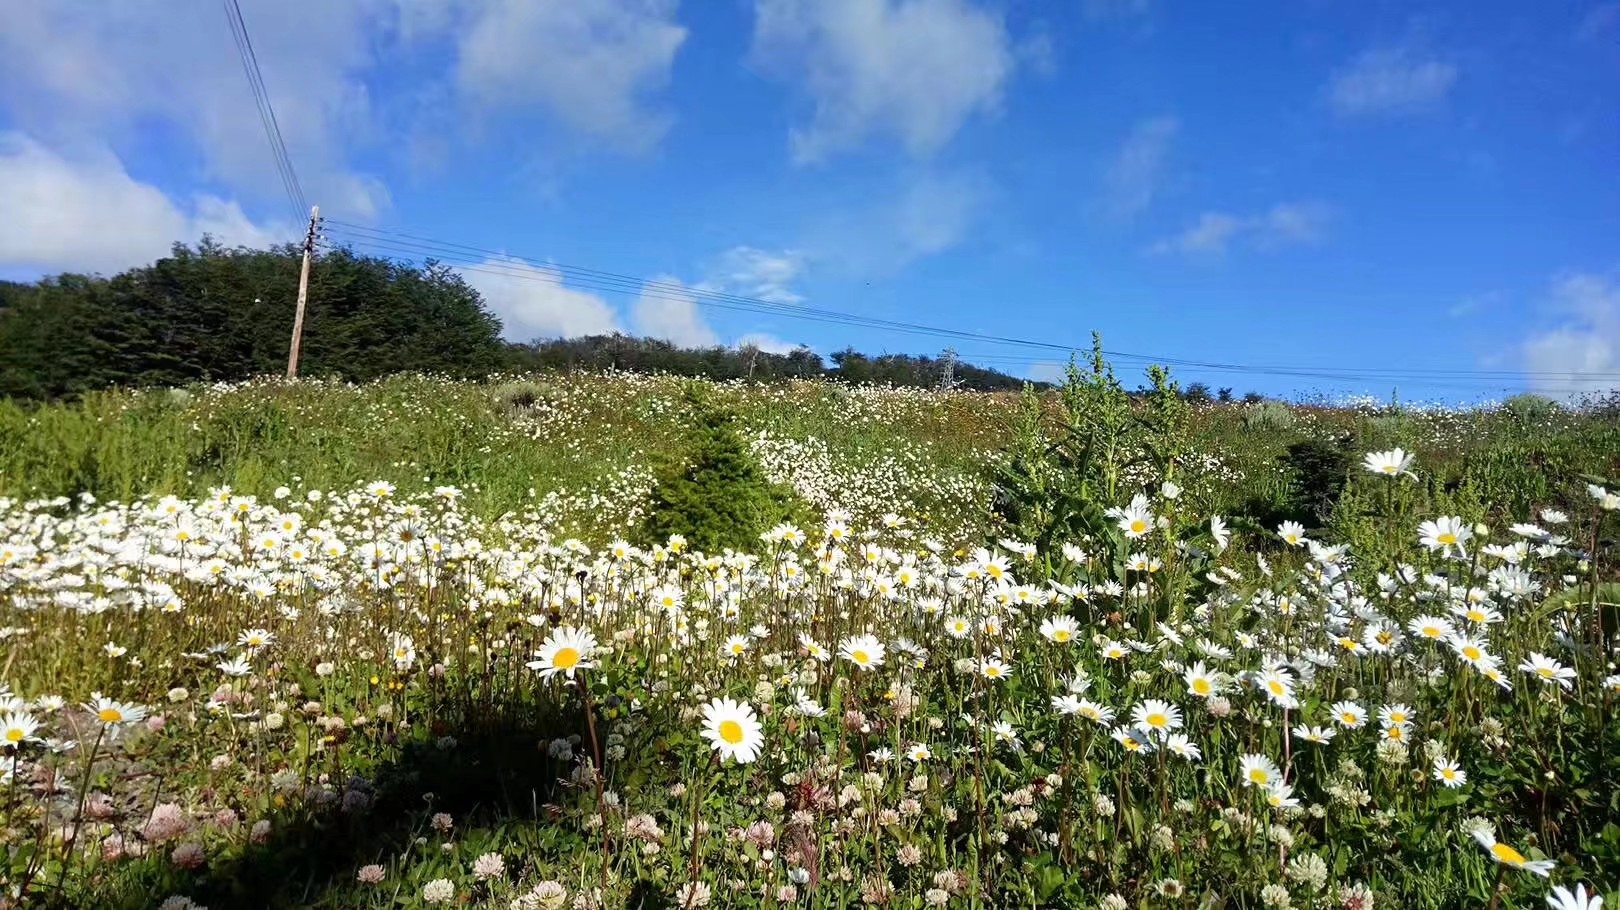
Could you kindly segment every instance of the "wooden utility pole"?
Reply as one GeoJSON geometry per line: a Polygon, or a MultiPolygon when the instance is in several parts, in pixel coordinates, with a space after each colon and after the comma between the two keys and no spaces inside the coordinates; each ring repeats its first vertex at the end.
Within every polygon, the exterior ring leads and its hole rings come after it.
{"type": "Polygon", "coordinates": [[[287,372],[287,379],[296,379],[300,352],[301,339],[307,296],[307,290],[319,216],[318,206],[312,206],[304,247],[296,303],[295,319],[292,333],[287,372]]]}

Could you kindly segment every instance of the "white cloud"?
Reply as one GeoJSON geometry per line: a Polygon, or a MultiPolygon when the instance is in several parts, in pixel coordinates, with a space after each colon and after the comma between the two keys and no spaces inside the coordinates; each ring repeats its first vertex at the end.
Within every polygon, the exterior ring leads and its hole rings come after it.
{"type": "Polygon", "coordinates": [[[644,336],[665,339],[680,347],[712,347],[720,344],[719,336],[708,324],[699,310],[696,297],[676,278],[665,274],[652,279],[645,285],[633,308],[633,318],[637,332],[644,336]]]}
{"type": "Polygon", "coordinates": [[[1230,240],[1245,229],[1246,220],[1229,214],[1218,212],[1206,212],[1201,214],[1197,222],[1172,240],[1161,243],[1156,249],[1163,251],[1176,251],[1188,254],[1213,253],[1224,253],[1230,240]]]}
{"type": "MultiPolygon", "coordinates": [[[[674,21],[675,0],[490,0],[288,0],[242,5],[256,56],[304,196],[334,217],[365,221],[377,218],[390,204],[388,189],[369,168],[381,157],[434,159],[454,141],[478,140],[473,110],[483,118],[509,118],[539,107],[576,132],[638,149],[658,141],[669,120],[647,100],[664,85],[687,31],[674,21]]],[[[115,3],[62,3],[55,0],[9,0],[0,19],[0,108],[6,123],[52,149],[105,145],[129,160],[132,153],[170,157],[190,178],[256,206],[286,213],[289,205],[220,4],[176,4],[169,0],[121,0],[115,3]]]]}
{"type": "Polygon", "coordinates": [[[1522,346],[1526,371],[1556,375],[1530,377],[1532,388],[1558,397],[1575,398],[1581,394],[1620,389],[1620,333],[1620,274],[1571,273],[1555,279],[1548,304],[1560,321],[1554,328],[1531,336],[1522,346]]]}
{"type": "Polygon", "coordinates": [[[1014,69],[1015,52],[1000,16],[963,0],[755,0],[756,21],[751,56],[760,68],[803,88],[815,108],[809,124],[791,131],[793,159],[802,163],[817,162],[877,135],[897,139],[914,155],[928,154],[946,143],[970,116],[996,110],[1005,83],[1014,69]]]}
{"type": "MultiPolygon", "coordinates": [[[[172,128],[200,151],[202,176],[257,202],[286,207],[285,195],[223,13],[216,3],[180,12],[167,0],[130,0],[109,4],[56,3],[51,0],[14,0],[0,19],[0,104],[15,126],[53,149],[102,143],[118,149],[158,121],[172,128]]],[[[390,0],[288,0],[282,3],[244,5],[252,40],[288,148],[308,199],[349,217],[370,218],[389,203],[383,184],[349,162],[349,148],[372,139],[372,102],[361,73],[378,60],[378,37],[394,8],[390,0]]]]}
{"type": "Polygon", "coordinates": [[[1194,223],[1179,234],[1156,243],[1149,250],[1155,254],[1178,253],[1191,256],[1220,256],[1236,243],[1241,242],[1260,250],[1272,250],[1291,245],[1311,243],[1319,240],[1331,218],[1331,209],[1319,202],[1278,203],[1264,212],[1246,216],[1216,211],[1202,213],[1194,223]]]}
{"type": "Polygon", "coordinates": [[[1113,158],[1105,175],[1105,189],[1110,211],[1117,217],[1124,219],[1132,218],[1150,206],[1161,190],[1164,169],[1179,128],[1178,119],[1168,116],[1159,116],[1138,121],[1113,158]]]}
{"type": "Polygon", "coordinates": [[[468,269],[461,274],[482,296],[492,312],[499,317],[503,325],[502,337],[517,342],[622,332],[615,310],[602,298],[589,292],[567,287],[559,271],[548,265],[537,265],[512,257],[491,257],[480,263],[477,271],[468,269]]]}
{"type": "Polygon", "coordinates": [[[227,245],[265,246],[296,240],[303,232],[289,223],[262,225],[251,222],[236,202],[202,194],[185,203],[176,202],[156,187],[132,178],[115,155],[100,147],[73,158],[61,156],[21,133],[0,133],[0,252],[0,263],[45,271],[62,270],[110,273],[149,262],[164,255],[175,241],[194,242],[208,233],[227,245]]]}
{"type": "MultiPolygon", "coordinates": [[[[631,303],[623,323],[616,308],[597,294],[566,286],[562,272],[550,265],[533,263],[512,257],[492,257],[461,273],[467,282],[480,292],[490,309],[503,322],[503,338],[518,342],[626,332],[666,340],[679,347],[702,348],[722,345],[722,339],[703,314],[699,301],[702,294],[717,289],[707,284],[688,284],[668,274],[647,278],[637,299],[631,303]]],[[[798,346],[766,333],[756,332],[742,335],[732,347],[751,345],[770,353],[789,353],[798,346]]]]}
{"type": "Polygon", "coordinates": [[[804,273],[806,266],[804,254],[794,250],[784,250],[774,253],[748,246],[737,246],[723,252],[710,270],[705,284],[723,292],[760,299],[775,303],[794,304],[803,302],[804,297],[789,286],[804,273]]]}
{"type": "Polygon", "coordinates": [[[1366,51],[1334,75],[1327,91],[1328,101],[1337,113],[1348,116],[1409,114],[1431,107],[1446,97],[1459,75],[1456,66],[1438,59],[1424,56],[1414,49],[1405,47],[1384,47],[1366,51]]]}
{"type": "Polygon", "coordinates": [[[568,0],[564,2],[536,2],[532,0],[499,0],[467,6],[469,17],[459,41],[456,79],[461,90],[488,108],[539,105],[576,130],[638,150],[656,144],[670,124],[669,115],[650,106],[646,99],[668,83],[673,62],[688,33],[674,20],[675,0],[568,0]]]}
{"type": "Polygon", "coordinates": [[[742,336],[737,340],[736,347],[741,348],[752,346],[763,352],[774,354],[787,354],[797,349],[800,345],[784,341],[767,333],[749,333],[742,336]]]}
{"type": "Polygon", "coordinates": [[[1319,240],[1332,214],[1327,206],[1318,202],[1297,202],[1293,203],[1280,203],[1250,222],[1250,231],[1257,245],[1263,249],[1269,249],[1294,244],[1310,243],[1319,240]]]}

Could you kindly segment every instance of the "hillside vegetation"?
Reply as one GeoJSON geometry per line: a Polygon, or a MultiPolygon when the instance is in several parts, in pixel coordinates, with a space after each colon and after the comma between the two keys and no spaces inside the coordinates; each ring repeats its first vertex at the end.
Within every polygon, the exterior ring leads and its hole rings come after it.
{"type": "Polygon", "coordinates": [[[365,382],[257,380],[79,392],[65,401],[0,401],[0,877],[11,905],[102,908],[486,906],[508,908],[1027,907],[1365,910],[1536,907],[1555,884],[1614,896],[1620,859],[1620,651],[1620,424],[1600,413],[1551,407],[1413,411],[1195,402],[1160,369],[1130,392],[1097,352],[1056,389],[987,393],[850,385],[817,378],[766,383],[621,372],[508,373],[477,378],[401,373],[365,382]]]}

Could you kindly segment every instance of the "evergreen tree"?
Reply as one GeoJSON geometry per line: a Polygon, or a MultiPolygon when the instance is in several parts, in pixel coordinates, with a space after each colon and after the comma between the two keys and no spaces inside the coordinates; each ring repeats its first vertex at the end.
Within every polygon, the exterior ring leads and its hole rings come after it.
{"type": "Polygon", "coordinates": [[[688,403],[695,409],[690,450],[660,473],[652,493],[650,510],[641,530],[644,544],[664,543],[673,535],[683,535],[692,549],[715,554],[727,548],[742,550],[757,544],[760,534],[791,511],[791,496],[768,482],[733,425],[734,415],[705,401],[693,390],[688,392],[688,403]]]}
{"type": "MultiPolygon", "coordinates": [[[[65,274],[27,285],[0,285],[0,394],[33,399],[69,396],[108,385],[173,385],[196,381],[235,380],[285,369],[301,251],[290,245],[267,251],[225,248],[206,238],[195,249],[177,243],[168,257],[110,278],[65,274]]],[[[505,363],[499,323],[474,289],[449,267],[433,263],[418,267],[340,249],[322,254],[312,270],[300,369],[302,375],[332,375],[359,381],[408,370],[482,377],[505,363]]]]}

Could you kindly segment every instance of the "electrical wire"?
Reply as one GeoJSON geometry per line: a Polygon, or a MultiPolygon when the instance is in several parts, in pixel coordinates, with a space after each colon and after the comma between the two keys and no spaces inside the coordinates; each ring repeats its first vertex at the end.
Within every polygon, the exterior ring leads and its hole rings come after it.
{"type": "MultiPolygon", "coordinates": [[[[690,303],[716,308],[841,325],[907,333],[1073,355],[1089,354],[1089,349],[1055,342],[1002,336],[847,313],[798,304],[788,304],[666,281],[642,279],[625,274],[521,257],[502,251],[331,219],[326,222],[338,241],[396,258],[434,259],[462,270],[506,278],[568,284],[572,288],[690,303]]],[[[1583,380],[1620,378],[1620,374],[1588,374],[1568,372],[1409,368],[1325,367],[1241,364],[1158,356],[1134,352],[1105,350],[1103,354],[1117,360],[1176,366],[1201,373],[1300,378],[1355,383],[1404,381],[1425,386],[1485,390],[1507,390],[1512,379],[1536,379],[1544,391],[1591,392],[1591,385],[1552,386],[1539,380],[1583,380]]],[[[993,362],[1029,364],[1031,357],[1010,354],[984,355],[957,355],[962,363],[993,362]]]]}
{"type": "Polygon", "coordinates": [[[297,221],[305,220],[310,208],[299,181],[276,118],[246,23],[237,0],[222,0],[224,11],[267,138],[275,165],[297,221]]]}

